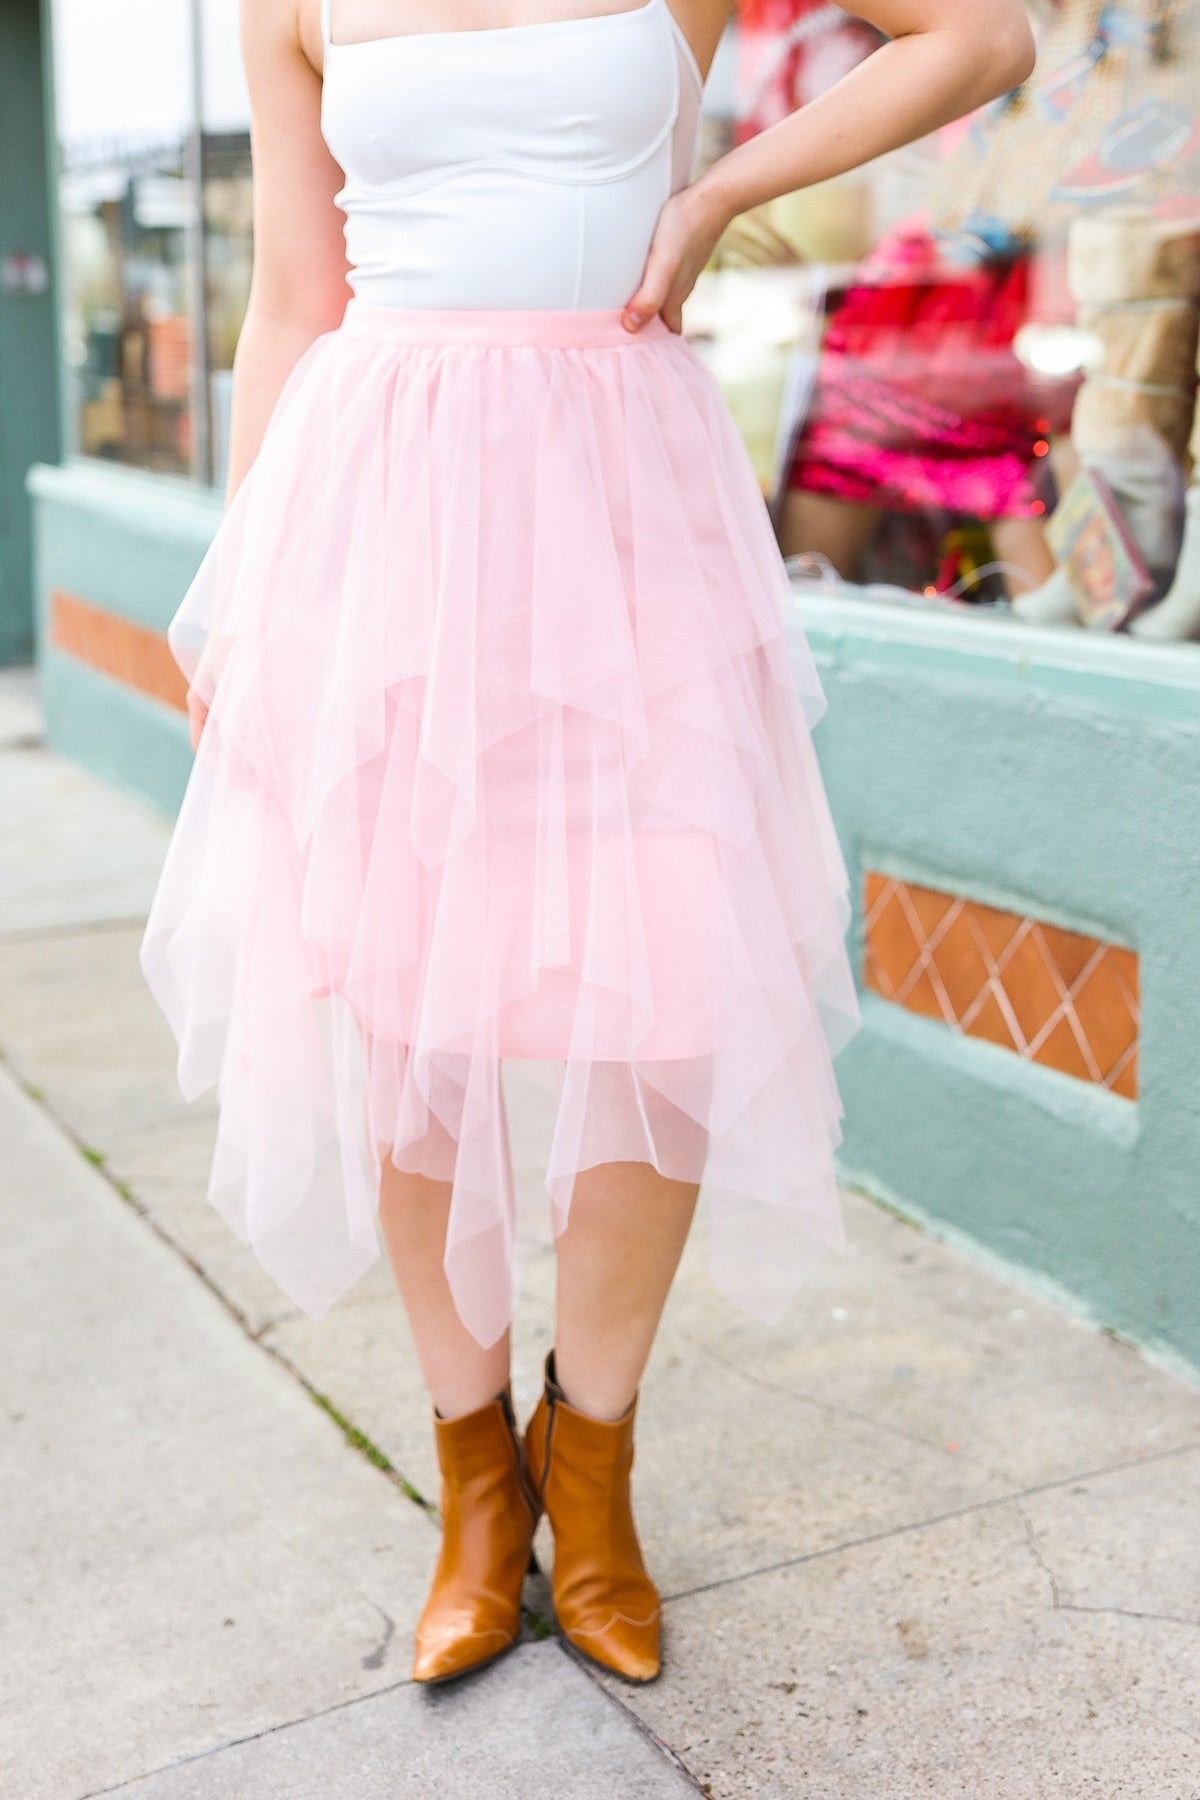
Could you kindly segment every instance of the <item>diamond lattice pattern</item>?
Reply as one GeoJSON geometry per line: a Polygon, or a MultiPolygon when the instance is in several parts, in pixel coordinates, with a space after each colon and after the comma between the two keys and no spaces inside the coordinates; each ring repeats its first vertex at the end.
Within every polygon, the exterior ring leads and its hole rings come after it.
{"type": "Polygon", "coordinates": [[[1104,1087],[1125,1098],[1136,1099],[1140,1018],[1138,958],[1134,952],[1089,936],[870,871],[864,877],[865,987],[907,1010],[942,1021],[959,1032],[996,1043],[1025,1058],[1104,1087]]]}

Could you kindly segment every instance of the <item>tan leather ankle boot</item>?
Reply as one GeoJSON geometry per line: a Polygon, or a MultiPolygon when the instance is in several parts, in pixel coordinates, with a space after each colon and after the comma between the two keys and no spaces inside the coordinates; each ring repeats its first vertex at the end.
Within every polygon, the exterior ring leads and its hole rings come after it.
{"type": "Polygon", "coordinates": [[[660,1596],[645,1567],[631,1510],[630,1475],[634,1458],[635,1399],[621,1419],[614,1422],[593,1419],[570,1405],[557,1385],[552,1351],[546,1361],[545,1388],[526,1429],[525,1448],[529,1478],[550,1522],[555,1542],[552,1596],[560,1628],[571,1643],[591,1659],[631,1681],[649,1682],[660,1672],[660,1596]]]}
{"type": "Polygon", "coordinates": [[[415,1632],[414,1681],[430,1683],[444,1681],[490,1661],[514,1644],[519,1633],[522,1581],[531,1563],[532,1540],[539,1509],[528,1484],[508,1392],[464,1417],[446,1421],[434,1412],[434,1426],[441,1481],[442,1540],[432,1586],[415,1632]]]}

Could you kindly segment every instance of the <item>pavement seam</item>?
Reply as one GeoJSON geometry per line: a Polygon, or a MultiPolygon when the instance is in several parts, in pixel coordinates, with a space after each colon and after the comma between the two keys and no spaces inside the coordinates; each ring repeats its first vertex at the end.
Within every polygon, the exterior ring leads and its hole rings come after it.
{"type": "MultiPolygon", "coordinates": [[[[1054,1610],[1081,1614],[1102,1615],[1161,1623],[1178,1624],[1193,1630],[1200,1628],[1200,1620],[1182,1615],[1166,1614],[1154,1611],[1144,1611],[1112,1605],[1091,1605],[1063,1601],[1054,1610]]],[[[1195,1740],[1200,1743],[1200,1736],[1195,1740]]]]}
{"type": "MultiPolygon", "coordinates": [[[[76,1800],[102,1800],[106,1796],[123,1792],[180,1768],[211,1759],[226,1752],[350,1709],[414,1685],[410,1678],[404,1678],[365,1693],[334,1702],[305,1714],[277,1722],[178,1758],[110,1785],[76,1796],[76,1800]]],[[[672,1749],[600,1680],[598,1672],[588,1669],[583,1659],[574,1655],[561,1639],[560,1647],[594,1684],[599,1692],[626,1718],[643,1740],[647,1741],[694,1790],[712,1800],[712,1785],[702,1785],[672,1749]]]]}
{"type": "Polygon", "coordinates": [[[49,1101],[41,1089],[29,1081],[0,1048],[0,1067],[4,1068],[27,1099],[37,1107],[110,1188],[192,1272],[240,1328],[247,1339],[286,1371],[338,1428],[348,1446],[379,1471],[412,1503],[436,1522],[437,1510],[390,1460],[390,1459],[335,1406],[280,1349],[262,1337],[272,1322],[256,1331],[242,1309],[221,1289],[194,1256],[167,1229],[127,1183],[115,1174],[102,1154],[86,1143],[49,1101]]]}
{"type": "Polygon", "coordinates": [[[70,938],[82,938],[133,930],[144,931],[145,919],[137,915],[83,920],[68,920],[58,923],[0,929],[0,943],[7,945],[70,938]]]}
{"type": "Polygon", "coordinates": [[[712,1784],[703,1784],[681,1758],[622,1697],[610,1687],[598,1668],[590,1664],[587,1658],[578,1653],[561,1634],[558,1639],[559,1649],[588,1679],[619,1713],[633,1725],[641,1737],[698,1793],[713,1800],[712,1784]]]}
{"type": "MultiPolygon", "coordinates": [[[[743,1368],[689,1332],[688,1339],[696,1353],[715,1362],[731,1374],[767,1391],[824,1413],[855,1420],[883,1433],[895,1436],[906,1442],[940,1453],[945,1449],[943,1444],[854,1408],[832,1401],[825,1401],[808,1393],[785,1386],[743,1368]]],[[[961,1463],[980,1469],[997,1480],[1011,1482],[1015,1479],[1011,1472],[988,1464],[968,1454],[957,1452],[957,1460],[961,1463]]]]}
{"type": "Polygon", "coordinates": [[[114,1785],[88,1791],[75,1800],[100,1800],[104,1796],[121,1792],[175,1770],[213,1757],[228,1751],[337,1713],[412,1685],[410,1678],[404,1678],[363,1694],[337,1701],[306,1714],[271,1724],[260,1729],[178,1758],[172,1761],[123,1780],[114,1785]]]}
{"type": "MultiPolygon", "coordinates": [[[[440,1511],[342,1411],[265,1335],[281,1321],[274,1317],[255,1329],[247,1316],[139,1198],[129,1183],[118,1177],[101,1154],[90,1147],[48,1101],[41,1089],[25,1079],[0,1047],[0,1063],[17,1086],[94,1169],[111,1189],[188,1268],[217,1300],[254,1346],[268,1355],[295,1380],[313,1402],[336,1425],[348,1447],[381,1473],[436,1526],[440,1526],[440,1511]]],[[[520,1612],[536,1638],[548,1636],[553,1629],[550,1620],[523,1601],[520,1612]]]]}
{"type": "Polygon", "coordinates": [[[1078,1471],[1014,1491],[1002,1493],[921,1519],[914,1520],[727,1576],[664,1596],[664,1604],[669,1604],[885,1541],[998,1507],[1016,1505],[1019,1512],[1022,1500],[1070,1486],[1081,1481],[1092,1480],[1200,1451],[1200,1440],[1127,1458],[1115,1463],[1078,1471]]]}

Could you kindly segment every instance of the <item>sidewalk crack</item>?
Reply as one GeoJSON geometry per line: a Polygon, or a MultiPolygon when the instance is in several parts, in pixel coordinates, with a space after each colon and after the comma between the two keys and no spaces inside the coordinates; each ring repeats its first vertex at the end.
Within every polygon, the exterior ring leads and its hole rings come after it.
{"type": "Polygon", "coordinates": [[[411,1680],[404,1678],[348,1699],[336,1701],[305,1714],[290,1718],[177,1758],[167,1763],[124,1779],[117,1783],[76,1796],[76,1800],[101,1800],[101,1797],[126,1791],[159,1775],[168,1774],[179,1768],[207,1760],[222,1753],[335,1714],[410,1686],[411,1680]]]}
{"type": "Polygon", "coordinates": [[[559,1637],[559,1647],[562,1653],[580,1669],[599,1691],[634,1727],[637,1731],[668,1764],[698,1793],[712,1800],[712,1783],[702,1783],[677,1753],[623,1698],[610,1687],[599,1669],[576,1651],[566,1639],[559,1637]]]}
{"type": "MultiPolygon", "coordinates": [[[[749,1383],[827,1414],[856,1420],[880,1431],[937,1452],[944,1452],[944,1444],[868,1413],[835,1401],[823,1400],[803,1390],[794,1389],[747,1370],[688,1332],[689,1341],[697,1352],[749,1383]]],[[[955,1457],[959,1463],[975,1467],[996,1479],[1012,1483],[1015,1478],[1012,1471],[996,1467],[960,1450],[955,1457]]]]}
{"type": "Polygon", "coordinates": [[[664,1596],[664,1603],[672,1603],[831,1557],[989,1510],[1004,1507],[1038,1495],[1070,1487],[1080,1481],[1091,1480],[1183,1456],[1200,1452],[1200,1441],[1192,1441],[1163,1450],[1135,1455],[1107,1465],[1068,1474],[1012,1492],[1002,1493],[922,1518],[909,1521],[733,1574],[723,1576],[664,1596]]]}
{"type": "Polygon", "coordinates": [[[1036,1531],[1021,1499],[1015,1502],[1016,1510],[1024,1525],[1027,1545],[1034,1560],[1049,1584],[1053,1610],[1065,1610],[1056,1577],[1045,1560],[1036,1536],[1036,1531]]]}
{"type": "Polygon", "coordinates": [[[247,1339],[284,1369],[340,1429],[349,1447],[376,1467],[410,1500],[436,1521],[437,1513],[432,1503],[395,1467],[383,1451],[324,1395],[283,1351],[266,1339],[266,1334],[279,1320],[271,1319],[256,1330],[247,1314],[219,1285],[187,1247],[175,1237],[156,1214],[112,1168],[104,1153],[87,1144],[63,1115],[6,1055],[0,1046],[0,1064],[24,1095],[37,1107],[122,1202],[188,1267],[240,1328],[247,1339]]]}
{"type": "Polygon", "coordinates": [[[1150,1610],[1145,1611],[1114,1605],[1091,1604],[1068,1602],[1059,1602],[1056,1609],[1065,1612],[1092,1614],[1105,1614],[1137,1620],[1178,1624],[1195,1629],[1200,1628],[1200,1620],[1182,1615],[1166,1614],[1150,1610]]]}

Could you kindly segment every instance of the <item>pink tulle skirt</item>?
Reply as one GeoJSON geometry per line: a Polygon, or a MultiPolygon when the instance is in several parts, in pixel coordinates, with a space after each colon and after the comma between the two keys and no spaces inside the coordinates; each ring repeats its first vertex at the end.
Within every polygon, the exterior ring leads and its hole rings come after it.
{"type": "Polygon", "coordinates": [[[495,1341],[510,1320],[521,1249],[540,1235],[526,1202],[543,1200],[542,1238],[567,1224],[577,1172],[606,1161],[641,1161],[706,1193],[714,1272],[722,1291],[754,1314],[778,1317],[816,1253],[844,1242],[833,1165],[841,1110],[830,1057],[859,1021],[846,947],[847,881],[808,731],[824,700],[800,629],[783,635],[790,591],[753,470],[714,379],[689,344],[657,320],[631,336],[615,312],[415,311],[353,301],[340,327],[318,336],[289,373],[255,461],[235,493],[168,632],[175,658],[210,711],[142,942],[142,968],[179,1041],[179,1082],[188,1098],[217,1089],[220,1122],[208,1197],[300,1308],[317,1317],[377,1259],[379,1187],[384,1163],[453,1183],[445,1264],[460,1315],[481,1344],[495,1341]],[[538,1087],[546,1138],[537,1194],[515,1194],[506,1091],[514,1078],[538,1087]]]}

